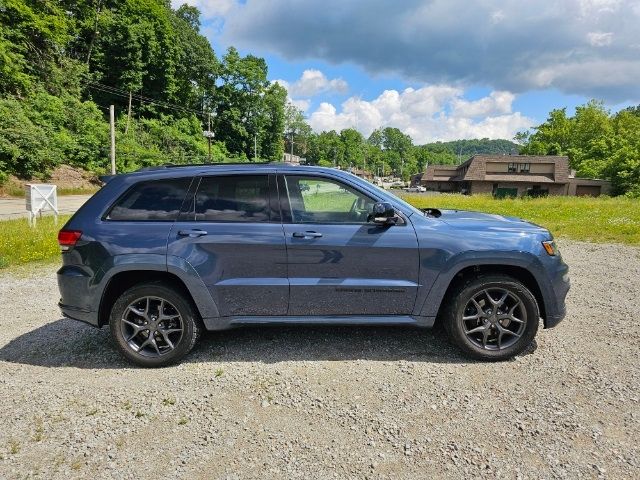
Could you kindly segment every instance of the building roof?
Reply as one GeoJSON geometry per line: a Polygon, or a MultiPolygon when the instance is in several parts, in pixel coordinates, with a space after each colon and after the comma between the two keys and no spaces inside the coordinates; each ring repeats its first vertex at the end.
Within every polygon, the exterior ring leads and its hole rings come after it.
{"type": "Polygon", "coordinates": [[[569,166],[568,157],[564,156],[507,155],[492,155],[476,154],[463,163],[457,166],[445,165],[429,165],[422,180],[431,181],[494,181],[548,183],[559,183],[563,184],[568,182],[569,166]],[[497,174],[492,172],[487,174],[487,163],[503,163],[554,164],[553,175],[549,176],[535,173],[511,173],[497,174]]]}
{"type": "Polygon", "coordinates": [[[485,175],[482,180],[488,181],[501,182],[524,182],[522,181],[537,183],[558,183],[551,178],[547,176],[543,175],[534,175],[528,174],[524,175],[520,174],[495,174],[491,175],[485,175]]]}

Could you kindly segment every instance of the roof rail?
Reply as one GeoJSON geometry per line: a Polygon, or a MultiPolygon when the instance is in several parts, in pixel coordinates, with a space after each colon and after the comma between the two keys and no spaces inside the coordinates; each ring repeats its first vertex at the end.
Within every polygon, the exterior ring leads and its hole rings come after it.
{"type": "Polygon", "coordinates": [[[159,170],[170,168],[197,167],[217,166],[236,165],[254,165],[252,166],[261,165],[286,165],[282,162],[277,162],[267,161],[265,162],[223,162],[201,163],[179,164],[168,163],[166,164],[155,166],[144,167],[137,170],[139,172],[159,170]]]}

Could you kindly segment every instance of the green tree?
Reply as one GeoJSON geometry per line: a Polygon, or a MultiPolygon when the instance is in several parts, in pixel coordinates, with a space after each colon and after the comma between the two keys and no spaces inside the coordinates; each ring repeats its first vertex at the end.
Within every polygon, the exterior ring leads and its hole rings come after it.
{"type": "Polygon", "coordinates": [[[4,0],[0,6],[0,86],[0,94],[26,94],[36,81],[46,81],[51,65],[63,55],[70,38],[71,22],[57,3],[47,1],[29,2],[22,0],[4,0]]]}
{"type": "Polygon", "coordinates": [[[267,159],[274,161],[282,160],[284,148],[284,142],[283,133],[285,130],[285,119],[284,106],[287,96],[286,90],[278,84],[274,83],[267,88],[264,97],[264,116],[263,129],[260,135],[260,140],[262,156],[267,159]]]}
{"type": "Polygon", "coordinates": [[[361,133],[352,128],[350,128],[341,130],[340,137],[342,145],[343,156],[341,165],[347,168],[352,167],[359,168],[363,168],[367,151],[365,141],[361,133]]]}

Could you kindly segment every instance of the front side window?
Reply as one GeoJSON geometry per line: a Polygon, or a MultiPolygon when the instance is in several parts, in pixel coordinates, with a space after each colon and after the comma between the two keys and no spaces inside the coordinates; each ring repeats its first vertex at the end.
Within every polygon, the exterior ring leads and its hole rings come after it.
{"type": "Polygon", "coordinates": [[[175,221],[179,213],[191,181],[191,177],[185,178],[150,181],[137,184],[118,200],[109,213],[106,219],[116,221],[175,221]]]}
{"type": "Polygon", "coordinates": [[[285,181],[287,195],[291,212],[291,222],[296,223],[367,223],[367,218],[372,209],[375,200],[342,183],[329,179],[320,177],[286,176],[285,181]]]}
{"type": "Polygon", "coordinates": [[[196,195],[194,213],[196,221],[223,222],[265,222],[270,220],[269,199],[269,188],[267,175],[238,175],[234,176],[216,176],[202,178],[196,195]]]}

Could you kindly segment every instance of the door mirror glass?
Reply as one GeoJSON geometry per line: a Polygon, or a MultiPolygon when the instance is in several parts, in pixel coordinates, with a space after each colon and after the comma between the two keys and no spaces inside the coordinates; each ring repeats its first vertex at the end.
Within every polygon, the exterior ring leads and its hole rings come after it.
{"type": "Polygon", "coordinates": [[[385,202],[377,202],[372,206],[372,211],[369,215],[369,221],[375,223],[379,224],[392,225],[397,223],[399,219],[392,204],[385,202]]]}

